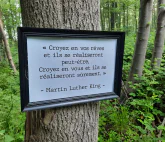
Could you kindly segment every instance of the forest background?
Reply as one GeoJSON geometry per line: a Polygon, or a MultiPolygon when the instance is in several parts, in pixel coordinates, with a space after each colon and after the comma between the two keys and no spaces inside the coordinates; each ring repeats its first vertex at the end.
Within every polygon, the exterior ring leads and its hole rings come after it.
{"type": "MultiPolygon", "coordinates": [[[[141,142],[155,142],[160,141],[165,142],[165,87],[165,54],[163,53],[165,36],[164,38],[165,28],[165,0],[148,0],[148,3],[144,0],[139,1],[135,0],[100,0],[101,24],[101,29],[104,31],[126,31],[126,36],[124,58],[123,63],[122,94],[120,99],[110,100],[100,102],[101,107],[100,111],[99,126],[99,131],[98,142],[129,142],[134,141],[141,142]]],[[[24,140],[25,126],[25,114],[20,112],[20,97],[18,64],[17,26],[22,26],[20,5],[18,0],[0,0],[0,141],[11,142],[20,142],[24,140]]]]}

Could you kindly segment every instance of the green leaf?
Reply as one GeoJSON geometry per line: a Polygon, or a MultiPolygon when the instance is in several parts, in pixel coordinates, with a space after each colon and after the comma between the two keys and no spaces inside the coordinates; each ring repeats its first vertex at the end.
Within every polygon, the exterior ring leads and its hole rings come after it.
{"type": "Polygon", "coordinates": [[[159,130],[165,130],[165,126],[160,125],[156,128],[159,130]]]}
{"type": "Polygon", "coordinates": [[[135,93],[131,93],[128,95],[135,97],[137,95],[135,93]]]}
{"type": "Polygon", "coordinates": [[[159,8],[164,8],[165,6],[165,4],[161,4],[159,8]]]}
{"type": "Polygon", "coordinates": [[[11,142],[15,139],[13,137],[9,135],[5,135],[5,142],[11,142]]]}
{"type": "Polygon", "coordinates": [[[6,130],[1,130],[0,133],[0,135],[4,135],[5,131],[6,130]]]}

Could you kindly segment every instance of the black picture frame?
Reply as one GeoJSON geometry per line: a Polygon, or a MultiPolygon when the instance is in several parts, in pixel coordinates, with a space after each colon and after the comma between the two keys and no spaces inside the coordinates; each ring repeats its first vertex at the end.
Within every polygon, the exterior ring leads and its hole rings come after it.
{"type": "Polygon", "coordinates": [[[29,111],[49,108],[67,106],[77,104],[103,100],[116,98],[120,96],[121,87],[122,71],[124,49],[125,33],[123,32],[118,32],[96,31],[75,30],[61,29],[57,29],[41,28],[19,27],[18,28],[18,45],[19,59],[20,81],[21,106],[21,111],[29,111]],[[102,38],[117,39],[117,45],[116,58],[115,71],[114,88],[114,92],[110,92],[98,94],[92,94],[79,96],[75,97],[71,97],[59,99],[36,102],[32,102],[34,103],[29,102],[29,91],[28,72],[28,68],[27,47],[27,38],[28,36],[41,37],[39,36],[46,37],[56,37],[83,38],[102,38]]]}

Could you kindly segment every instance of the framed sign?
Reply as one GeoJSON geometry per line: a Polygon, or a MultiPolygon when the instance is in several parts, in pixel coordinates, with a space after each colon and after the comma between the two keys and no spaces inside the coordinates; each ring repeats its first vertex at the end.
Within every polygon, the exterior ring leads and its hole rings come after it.
{"type": "Polygon", "coordinates": [[[18,28],[18,35],[20,78],[21,102],[21,107],[22,111],[27,111],[57,107],[76,104],[116,98],[120,95],[121,87],[122,66],[124,45],[125,33],[123,32],[114,32],[92,31],[68,30],[56,29],[26,28],[18,28]]]}

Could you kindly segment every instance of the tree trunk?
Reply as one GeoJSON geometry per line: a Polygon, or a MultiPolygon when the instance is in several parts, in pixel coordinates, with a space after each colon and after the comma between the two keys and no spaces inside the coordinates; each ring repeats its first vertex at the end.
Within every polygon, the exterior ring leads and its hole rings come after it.
{"type": "MultiPolygon", "coordinates": [[[[26,141],[31,142],[97,142],[98,129],[99,109],[99,102],[93,102],[89,103],[71,106],[40,111],[36,111],[30,112],[27,115],[26,127],[28,131],[26,131],[26,141]]],[[[100,30],[100,5],[99,0],[32,0],[20,0],[22,13],[22,21],[24,26],[33,27],[56,28],[74,29],[81,30],[100,30]]]]}
{"type": "Polygon", "coordinates": [[[153,10],[153,21],[152,19],[153,23],[153,29],[154,29],[158,28],[156,27],[156,23],[157,15],[156,10],[155,6],[156,8],[156,3],[154,3],[153,6],[154,7],[153,10]]]}
{"type": "Polygon", "coordinates": [[[3,24],[1,16],[1,12],[0,15],[0,32],[2,36],[2,38],[4,45],[5,50],[8,61],[11,67],[16,74],[17,71],[13,61],[11,53],[9,46],[8,41],[5,35],[5,33],[3,29],[3,24]]]}
{"type": "Polygon", "coordinates": [[[109,27],[108,25],[108,31],[110,31],[112,26],[111,23],[112,20],[110,16],[110,10],[111,0],[109,0],[108,3],[108,23],[109,27]]]}
{"type": "Polygon", "coordinates": [[[125,9],[125,4],[123,2],[123,28],[125,31],[126,23],[125,20],[126,22],[125,18],[126,20],[125,9]]]}
{"type": "Polygon", "coordinates": [[[118,20],[117,25],[117,30],[120,31],[121,29],[121,13],[119,12],[117,16],[117,22],[118,20]]]}
{"type": "Polygon", "coordinates": [[[136,15],[137,7],[135,3],[135,34],[137,31],[137,13],[136,15]]]}
{"type": "MultiPolygon", "coordinates": [[[[165,9],[163,6],[162,8],[158,8],[158,12],[159,10],[158,14],[157,27],[155,39],[153,51],[152,55],[151,66],[154,68],[158,67],[159,68],[160,66],[162,57],[164,44],[165,38],[165,9]]],[[[165,4],[165,0],[158,0],[158,3],[159,7],[162,5],[160,4],[165,4]]]]}
{"type": "Polygon", "coordinates": [[[105,8],[103,3],[103,11],[102,15],[103,25],[103,29],[101,30],[105,31],[106,27],[106,18],[105,9],[104,11],[105,8]]]}
{"type": "Polygon", "coordinates": [[[115,11],[114,13],[115,5],[116,5],[115,2],[111,2],[112,6],[111,4],[112,11],[111,9],[111,30],[113,31],[115,28],[115,11]]]}
{"type": "MultiPolygon", "coordinates": [[[[14,13],[14,10],[15,6],[12,7],[11,0],[9,0],[10,6],[9,6],[11,18],[12,26],[8,27],[11,29],[11,34],[9,40],[10,38],[13,42],[15,37],[14,35],[16,30],[16,27],[15,29],[16,25],[14,21],[14,19],[15,15],[13,15],[17,13],[14,13]]],[[[15,11],[16,11],[16,10],[15,9],[15,11]]],[[[11,24],[11,23],[10,22],[10,24],[11,24]]]]}
{"type": "MultiPolygon", "coordinates": [[[[153,4],[153,0],[140,0],[140,8],[139,23],[137,36],[135,48],[134,53],[133,59],[129,75],[128,81],[132,81],[134,84],[134,74],[137,74],[139,77],[142,76],[143,67],[144,65],[146,52],[147,46],[150,30],[150,26],[152,18],[152,12],[153,4]]],[[[127,84],[128,89],[130,90],[130,89],[127,84]]]]}
{"type": "Polygon", "coordinates": [[[127,21],[126,32],[128,36],[129,30],[129,15],[128,8],[129,8],[127,4],[127,21]]]}
{"type": "Polygon", "coordinates": [[[104,21],[105,17],[104,19],[104,2],[101,6],[100,4],[100,10],[101,24],[101,30],[104,31],[105,30],[104,25],[105,24],[104,21]]]}

